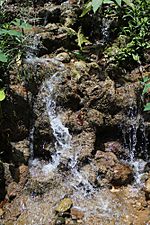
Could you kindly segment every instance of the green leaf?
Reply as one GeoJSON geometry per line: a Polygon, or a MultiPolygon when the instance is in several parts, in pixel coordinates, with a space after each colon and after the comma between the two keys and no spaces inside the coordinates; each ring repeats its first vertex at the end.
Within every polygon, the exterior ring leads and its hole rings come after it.
{"type": "Polygon", "coordinates": [[[31,29],[32,27],[33,26],[28,23],[24,22],[20,25],[20,28],[25,29],[23,30],[27,29],[31,29]]]}
{"type": "Polygon", "coordinates": [[[73,29],[71,28],[65,27],[65,29],[67,32],[69,36],[77,36],[77,32],[73,29]]]}
{"type": "Polygon", "coordinates": [[[150,80],[150,78],[147,76],[146,75],[143,79],[144,84],[145,83],[150,80]]]}
{"type": "Polygon", "coordinates": [[[91,10],[92,6],[92,2],[91,1],[86,4],[85,5],[82,13],[80,17],[83,17],[85,15],[91,10]]]}
{"type": "Polygon", "coordinates": [[[133,59],[137,62],[140,62],[140,59],[138,54],[132,54],[133,59]]]}
{"type": "Polygon", "coordinates": [[[144,95],[146,93],[150,90],[150,83],[146,84],[145,84],[142,94],[144,95]]]}
{"type": "Polygon", "coordinates": [[[0,101],[3,101],[5,99],[6,95],[5,94],[4,89],[0,89],[0,101]]]}
{"type": "Polygon", "coordinates": [[[8,30],[4,29],[0,29],[0,35],[4,35],[3,34],[5,35],[8,34],[8,30]]]}
{"type": "Polygon", "coordinates": [[[15,36],[18,37],[22,36],[22,33],[18,31],[14,30],[8,30],[8,34],[11,36],[15,36]]]}
{"type": "Polygon", "coordinates": [[[103,0],[92,0],[92,6],[94,13],[102,6],[103,0]]]}
{"type": "Polygon", "coordinates": [[[77,34],[77,37],[78,45],[81,49],[82,51],[82,44],[85,43],[90,43],[86,38],[81,31],[81,28],[80,28],[77,34]]]}
{"type": "Polygon", "coordinates": [[[22,36],[22,33],[18,31],[14,30],[0,29],[0,35],[4,35],[9,34],[7,35],[19,37],[22,36]]]}
{"type": "Polygon", "coordinates": [[[26,29],[31,29],[32,27],[29,23],[25,22],[22,20],[16,18],[15,20],[10,23],[12,24],[19,28],[26,29]]]}
{"type": "Polygon", "coordinates": [[[6,54],[2,52],[0,52],[0,62],[3,62],[4,63],[8,61],[6,54]]]}
{"type": "Polygon", "coordinates": [[[112,4],[113,2],[114,1],[108,0],[103,0],[103,4],[112,4]]]}
{"type": "Polygon", "coordinates": [[[15,26],[20,27],[22,20],[21,20],[17,18],[15,20],[10,23],[13,24],[15,26]]]}
{"type": "Polygon", "coordinates": [[[146,104],[144,108],[144,111],[150,111],[150,102],[146,104]]]}
{"type": "Polygon", "coordinates": [[[121,7],[122,0],[115,0],[116,3],[121,7]]]}
{"type": "Polygon", "coordinates": [[[6,0],[0,0],[0,7],[1,7],[6,0]]]}
{"type": "Polygon", "coordinates": [[[131,0],[123,0],[126,4],[134,9],[135,8],[134,5],[131,0]]]}

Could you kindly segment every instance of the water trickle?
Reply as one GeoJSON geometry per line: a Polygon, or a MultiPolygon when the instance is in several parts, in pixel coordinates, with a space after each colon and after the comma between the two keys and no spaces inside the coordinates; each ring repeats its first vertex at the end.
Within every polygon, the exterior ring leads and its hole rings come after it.
{"type": "Polygon", "coordinates": [[[126,149],[129,153],[129,157],[127,161],[128,164],[132,166],[135,174],[135,184],[138,186],[142,186],[143,184],[142,179],[144,171],[144,168],[146,164],[146,160],[148,160],[147,147],[147,141],[145,133],[144,121],[141,114],[138,111],[137,106],[131,106],[129,109],[127,116],[126,121],[122,130],[123,133],[124,145],[126,149]]]}
{"type": "Polygon", "coordinates": [[[110,30],[111,20],[107,18],[103,18],[102,21],[102,26],[101,30],[102,34],[102,42],[103,44],[107,44],[109,42],[110,38],[110,30]]]}
{"type": "Polygon", "coordinates": [[[57,73],[53,75],[50,79],[50,80],[45,81],[43,85],[42,90],[45,94],[44,103],[45,101],[47,111],[49,118],[50,124],[53,131],[53,134],[56,140],[55,145],[55,150],[56,150],[55,154],[52,155],[52,162],[44,167],[43,166],[43,171],[48,172],[55,170],[58,166],[60,162],[61,158],[61,155],[63,155],[64,151],[68,150],[70,148],[71,140],[71,136],[69,133],[68,128],[65,127],[62,123],[58,113],[57,112],[56,107],[56,103],[53,96],[54,94],[54,84],[55,86],[59,78],[59,74],[57,71],[57,73]]]}

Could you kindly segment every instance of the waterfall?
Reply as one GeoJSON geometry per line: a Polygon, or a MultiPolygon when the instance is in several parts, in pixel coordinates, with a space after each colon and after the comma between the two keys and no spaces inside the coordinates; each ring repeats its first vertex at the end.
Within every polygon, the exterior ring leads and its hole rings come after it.
{"type": "Polygon", "coordinates": [[[62,123],[59,114],[57,114],[56,103],[53,97],[54,91],[54,86],[59,78],[59,74],[58,72],[54,74],[49,80],[45,81],[42,87],[42,90],[45,94],[44,101],[46,105],[47,112],[49,117],[50,124],[53,131],[53,134],[56,140],[55,145],[55,154],[52,155],[52,162],[47,165],[43,167],[43,171],[44,171],[47,173],[56,169],[60,162],[61,158],[61,157],[65,151],[66,151],[70,148],[71,142],[71,136],[69,133],[68,128],[66,128],[62,123]]]}
{"type": "Polygon", "coordinates": [[[124,145],[126,149],[129,153],[129,157],[127,161],[131,167],[133,167],[135,175],[135,183],[137,186],[141,186],[143,185],[142,181],[142,177],[144,172],[144,168],[148,159],[147,148],[147,142],[144,125],[144,121],[141,114],[138,111],[137,105],[136,107],[135,105],[130,107],[128,112],[127,115],[126,121],[122,128],[124,143],[124,145]]]}

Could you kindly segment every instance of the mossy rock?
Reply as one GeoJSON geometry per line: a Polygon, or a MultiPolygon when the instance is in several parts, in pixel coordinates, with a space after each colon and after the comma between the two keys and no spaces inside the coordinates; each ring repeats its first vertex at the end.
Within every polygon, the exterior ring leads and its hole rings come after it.
{"type": "Polygon", "coordinates": [[[73,204],[72,200],[69,198],[65,198],[62,200],[61,201],[57,207],[56,207],[55,211],[59,213],[61,212],[65,212],[69,210],[73,204]]]}

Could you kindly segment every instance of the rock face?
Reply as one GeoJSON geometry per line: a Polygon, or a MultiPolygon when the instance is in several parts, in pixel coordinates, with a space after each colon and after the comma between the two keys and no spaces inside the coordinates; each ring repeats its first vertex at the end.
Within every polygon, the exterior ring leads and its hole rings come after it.
{"type": "Polygon", "coordinates": [[[5,184],[4,171],[4,167],[2,162],[0,162],[0,201],[3,199],[6,193],[5,190],[5,184]]]}
{"type": "Polygon", "coordinates": [[[145,192],[147,200],[150,200],[150,178],[148,178],[145,184],[145,192]]]}
{"type": "MultiPolygon", "coordinates": [[[[16,64],[14,71],[10,71],[10,82],[6,100],[2,106],[4,117],[0,124],[0,201],[6,197],[8,201],[6,207],[0,204],[0,218],[5,215],[4,224],[30,224],[31,210],[36,219],[36,225],[38,216],[42,212],[43,224],[65,224],[113,224],[118,223],[118,216],[122,213],[117,211],[120,198],[124,204],[127,199],[137,213],[145,210],[146,222],[149,214],[144,208],[150,199],[150,179],[146,181],[144,189],[145,193],[137,199],[132,196],[123,199],[121,195],[123,191],[130,193],[128,187],[134,180],[134,170],[125,163],[129,157],[129,144],[138,149],[138,140],[136,147],[132,136],[137,135],[137,139],[144,145],[143,136],[139,138],[140,128],[144,134],[143,121],[137,109],[141,87],[139,80],[141,73],[131,73],[124,74],[121,69],[111,65],[103,53],[103,44],[97,45],[97,49],[88,48],[88,43],[83,46],[82,52],[77,43],[78,33],[81,25],[83,33],[94,43],[103,42],[102,25],[103,20],[100,16],[88,14],[85,20],[80,17],[82,1],[71,0],[67,1],[63,0],[41,1],[33,1],[34,8],[29,14],[34,21],[35,15],[41,20],[33,22],[41,27],[31,28],[31,35],[35,34],[34,45],[29,50],[30,57],[24,58],[22,71],[29,76],[20,84],[16,78],[19,70],[16,64]],[[45,97],[53,98],[56,104],[56,110],[62,122],[69,130],[71,137],[71,148],[64,152],[59,151],[58,155],[62,157],[56,171],[50,171],[50,175],[45,175],[43,171],[48,171],[49,163],[54,161],[57,146],[46,107],[45,97]],[[73,205],[74,201],[66,196],[70,196],[74,190],[79,191],[74,198],[77,204],[81,189],[85,194],[87,185],[87,191],[92,188],[99,194],[102,190],[102,194],[95,201],[94,197],[87,202],[91,215],[93,208],[100,214],[104,212],[117,217],[116,222],[114,218],[93,218],[93,214],[88,222],[83,220],[88,217],[86,212],[73,205]],[[47,81],[54,74],[59,77],[55,85],[55,91],[50,97],[43,87],[43,82],[47,81]],[[103,203],[103,192],[105,198],[113,204],[117,201],[117,208],[107,205],[107,201],[103,203]],[[29,166],[33,166],[35,170],[29,172],[28,163],[35,159],[29,166]],[[67,184],[69,178],[72,182],[71,187],[67,184]],[[102,208],[95,208],[95,202],[102,208]],[[55,218],[49,218],[51,214],[51,210],[55,218]],[[29,199],[22,194],[24,190],[29,199]],[[74,173],[78,174],[74,182],[74,173]],[[59,196],[56,201],[55,196],[59,196]],[[94,27],[96,23],[98,28],[94,27]]],[[[134,224],[134,220],[123,214],[120,224],[134,224]]],[[[122,207],[122,212],[128,213],[128,207],[122,207]]],[[[149,173],[149,163],[145,167],[145,172],[149,173]]],[[[79,200],[82,207],[83,196],[79,200]]],[[[150,127],[149,121],[146,126],[150,127]]],[[[148,135],[150,130],[147,128],[148,135]]],[[[12,3],[18,3],[13,0],[12,3]]]]}

